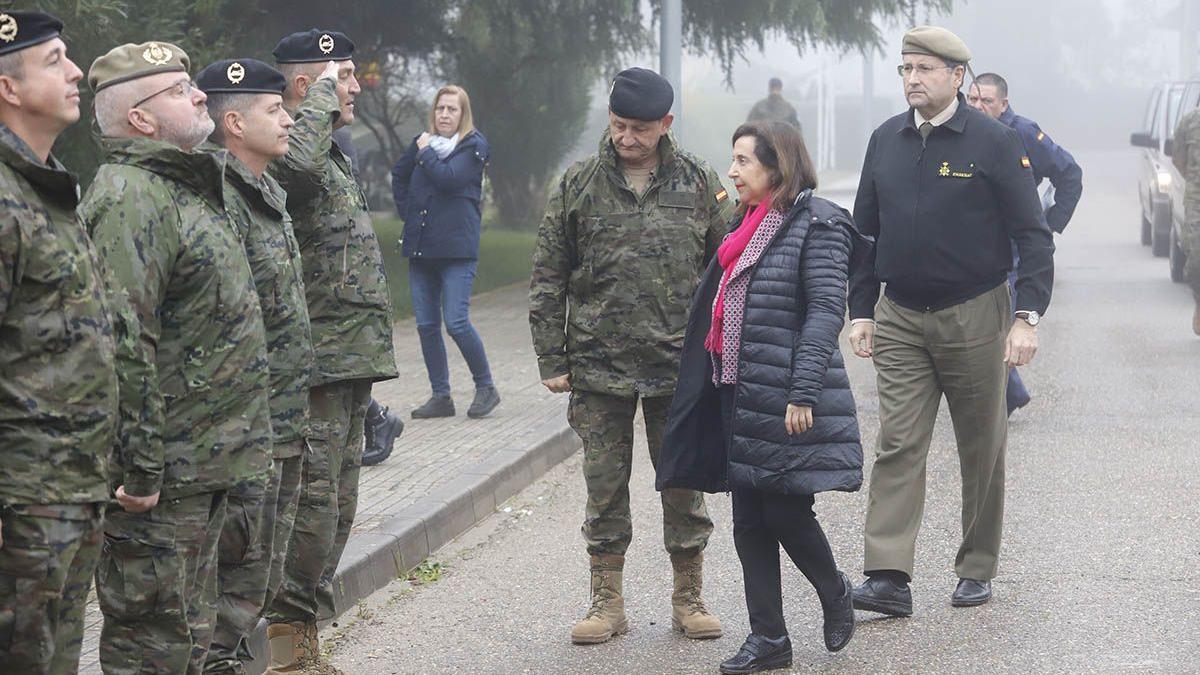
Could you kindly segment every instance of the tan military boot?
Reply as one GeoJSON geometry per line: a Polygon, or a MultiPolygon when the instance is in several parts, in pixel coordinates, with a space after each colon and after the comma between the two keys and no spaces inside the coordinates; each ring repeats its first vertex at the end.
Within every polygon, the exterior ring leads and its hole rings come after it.
{"type": "Polygon", "coordinates": [[[290,622],[273,624],[268,625],[268,640],[270,651],[270,663],[264,675],[342,675],[341,671],[321,656],[316,623],[290,622]]]}
{"type": "Polygon", "coordinates": [[[611,637],[628,632],[628,623],[624,609],[624,600],[622,594],[622,574],[624,557],[619,555],[592,555],[591,560],[591,584],[592,604],[585,618],[573,627],[571,633],[572,642],[576,644],[593,644],[607,642],[611,637]]]}
{"type": "Polygon", "coordinates": [[[672,624],[675,629],[683,632],[686,637],[692,639],[711,639],[721,637],[723,632],[720,620],[708,611],[701,597],[702,583],[702,552],[693,555],[671,554],[671,560],[674,572],[674,591],[672,595],[672,624]]]}

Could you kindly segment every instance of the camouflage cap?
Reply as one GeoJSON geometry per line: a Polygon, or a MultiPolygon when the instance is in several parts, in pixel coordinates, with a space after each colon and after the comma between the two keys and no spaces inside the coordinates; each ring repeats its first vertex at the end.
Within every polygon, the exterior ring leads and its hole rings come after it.
{"type": "Polygon", "coordinates": [[[940,27],[932,26],[920,26],[911,29],[904,34],[902,44],[901,54],[923,54],[937,57],[947,61],[959,63],[968,63],[971,58],[971,54],[964,41],[951,31],[940,27]]]}
{"type": "Polygon", "coordinates": [[[190,67],[190,59],[182,49],[171,43],[151,41],[139,44],[128,43],[114,48],[94,61],[88,71],[88,82],[93,92],[97,92],[109,86],[143,77],[165,72],[187,72],[190,67]]]}

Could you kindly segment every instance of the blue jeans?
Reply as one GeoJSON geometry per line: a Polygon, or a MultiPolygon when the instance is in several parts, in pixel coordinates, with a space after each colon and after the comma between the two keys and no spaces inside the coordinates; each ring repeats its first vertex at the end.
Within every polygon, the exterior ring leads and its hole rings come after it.
{"type": "MultiPolygon", "coordinates": [[[[1030,402],[1031,396],[1018,373],[1015,367],[1009,370],[1006,394],[1007,407],[1010,413],[1018,407],[1022,407],[1030,402]]],[[[1009,281],[1014,309],[1016,307],[1016,291],[1015,287],[1017,275],[1017,266],[1019,262],[1019,257],[1015,242],[1012,246],[1013,268],[1009,275],[1009,281]]]]}
{"type": "Polygon", "coordinates": [[[477,388],[492,387],[493,382],[483,344],[477,332],[469,320],[469,303],[477,266],[477,260],[447,259],[428,259],[424,260],[409,258],[409,280],[418,332],[423,356],[434,396],[450,396],[449,371],[445,346],[441,331],[441,325],[444,317],[446,330],[457,345],[468,365],[477,388]]]}

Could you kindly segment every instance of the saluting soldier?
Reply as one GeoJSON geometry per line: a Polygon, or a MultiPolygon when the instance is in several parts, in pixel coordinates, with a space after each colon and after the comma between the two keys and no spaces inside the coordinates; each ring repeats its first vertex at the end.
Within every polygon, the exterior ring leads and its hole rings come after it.
{"type": "Polygon", "coordinates": [[[79,186],[50,152],[57,136],[80,118],[78,84],[84,74],[68,57],[58,18],[40,12],[10,11],[0,14],[0,142],[0,358],[0,532],[0,670],[10,673],[67,673],[77,671],[88,588],[101,551],[103,503],[108,499],[107,473],[117,414],[114,338],[98,257],[76,213],[79,186]]]}
{"type": "Polygon", "coordinates": [[[271,162],[268,171],[287,191],[287,205],[300,248],[316,366],[310,393],[310,454],[303,473],[300,502],[285,564],[283,582],[268,611],[272,669],[296,669],[301,662],[320,662],[322,668],[330,668],[320,655],[316,621],[333,616],[332,580],[349,535],[356,510],[365,421],[372,383],[396,377],[392,328],[392,308],[380,246],[370,220],[365,196],[355,179],[349,159],[333,141],[333,132],[355,120],[355,98],[360,91],[353,61],[354,44],[344,33],[314,29],[283,37],[273,53],[286,82],[284,105],[295,119],[286,156],[271,162]]]}
{"type": "Polygon", "coordinates": [[[260,60],[243,58],[218,61],[201,70],[195,81],[208,97],[207,104],[215,129],[205,149],[221,152],[226,149],[226,205],[239,227],[259,297],[266,333],[271,389],[272,468],[267,474],[252,476],[236,484],[229,492],[228,512],[218,551],[219,602],[216,627],[205,666],[206,673],[244,673],[252,659],[248,639],[268,598],[277,590],[297,507],[307,434],[309,380],[315,367],[299,252],[282,187],[266,171],[269,162],[286,154],[292,119],[283,106],[284,75],[260,60]]]}
{"type": "Polygon", "coordinates": [[[96,576],[97,593],[104,620],[100,644],[101,665],[106,673],[200,672],[203,668],[216,613],[218,539],[222,532],[228,490],[241,481],[263,474],[271,463],[267,351],[260,304],[238,226],[228,215],[224,189],[225,156],[194,151],[214,129],[202,93],[188,76],[189,56],[177,46],[162,41],[118,46],[94,61],[88,73],[106,156],[80,208],[111,278],[114,293],[133,310],[136,342],[118,344],[122,430],[118,465],[112,479],[122,510],[110,509],[105,526],[105,548],[96,576]]]}
{"type": "Polygon", "coordinates": [[[1016,132],[966,104],[960,90],[970,52],[959,37],[942,28],[922,26],[905,33],[899,70],[910,109],[877,127],[868,144],[853,216],[862,233],[875,238],[875,246],[855,264],[850,292],[851,346],[859,357],[872,357],[877,371],[881,426],[865,527],[865,570],[869,579],[853,592],[855,608],[899,616],[913,613],[910,588],[916,539],[924,507],[926,458],[941,398],[948,399],[962,470],[962,540],[954,562],[959,581],[950,601],[956,606],[980,605],[990,598],[1000,550],[1004,494],[1004,459],[1007,436],[1005,385],[1008,368],[1027,364],[1036,353],[1038,320],[1049,304],[1053,277],[1053,240],[1042,213],[1029,162],[1016,132]],[[1016,313],[1012,311],[1007,281],[1013,259],[1010,241],[1015,243],[1020,256],[1016,285],[1016,313]]]}
{"type": "MultiPolygon", "coordinates": [[[[671,135],[673,90],[667,80],[651,70],[633,68],[620,72],[613,81],[609,103],[609,126],[601,138],[597,154],[570,167],[554,189],[538,233],[530,292],[530,324],[543,384],[552,392],[571,392],[568,421],[583,440],[588,495],[583,533],[591,559],[592,608],[570,633],[575,643],[598,643],[627,630],[622,591],[623,558],[632,536],[629,495],[634,416],[640,399],[652,464],[657,464],[669,406],[675,386],[689,304],[705,266],[721,242],[733,211],[718,176],[702,161],[678,147],[671,135]]],[[[669,488],[662,492],[664,538],[674,569],[673,624],[691,638],[720,637],[721,622],[706,609],[701,597],[702,555],[712,528],[701,493],[669,488]]]]}

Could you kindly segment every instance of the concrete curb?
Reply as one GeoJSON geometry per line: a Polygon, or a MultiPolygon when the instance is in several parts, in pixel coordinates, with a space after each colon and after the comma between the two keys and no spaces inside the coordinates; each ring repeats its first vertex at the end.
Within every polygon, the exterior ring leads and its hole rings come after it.
{"type": "MultiPolygon", "coordinates": [[[[495,512],[498,506],[545,474],[549,469],[571,456],[582,446],[578,437],[564,420],[543,422],[535,435],[542,440],[525,449],[502,447],[486,460],[433,491],[370,531],[351,535],[334,579],[333,592],[336,613],[339,617],[359,601],[415,568],[431,554],[495,512]]],[[[257,675],[265,671],[267,663],[266,621],[262,621],[251,638],[251,651],[258,656],[248,671],[257,675]]]]}

